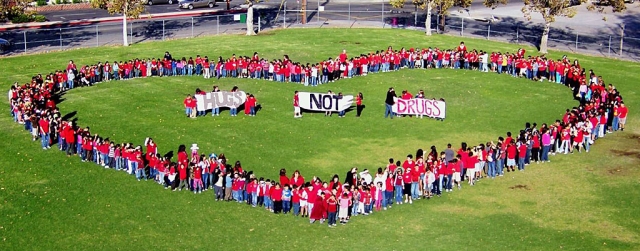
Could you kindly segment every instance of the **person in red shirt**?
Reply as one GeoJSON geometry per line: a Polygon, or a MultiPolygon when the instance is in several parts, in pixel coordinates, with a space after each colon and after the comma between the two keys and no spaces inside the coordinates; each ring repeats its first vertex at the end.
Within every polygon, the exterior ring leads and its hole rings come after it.
{"type": "Polygon", "coordinates": [[[273,202],[273,211],[275,214],[279,214],[282,210],[283,203],[282,200],[283,194],[283,190],[280,184],[281,183],[276,183],[275,187],[274,188],[271,192],[271,199],[273,202]]]}
{"type": "Polygon", "coordinates": [[[510,168],[512,172],[513,170],[514,172],[514,166],[516,165],[515,160],[516,156],[516,152],[517,150],[515,144],[513,140],[509,141],[505,141],[505,144],[508,144],[507,149],[507,169],[508,173],[510,168]]]}
{"type": "Polygon", "coordinates": [[[294,118],[301,118],[302,116],[300,109],[299,98],[297,89],[294,93],[293,101],[294,111],[294,118]]]}
{"type": "Polygon", "coordinates": [[[193,190],[194,194],[199,193],[201,193],[204,188],[202,180],[202,174],[203,170],[201,166],[198,164],[196,164],[193,168],[193,190]]]}
{"type": "Polygon", "coordinates": [[[50,149],[50,124],[48,118],[43,117],[39,120],[38,125],[39,123],[39,132],[41,139],[41,145],[44,150],[50,149]]]}
{"type": "Polygon", "coordinates": [[[187,168],[184,164],[180,163],[177,165],[179,166],[178,170],[179,176],[179,185],[172,191],[182,191],[183,188],[188,189],[187,174],[187,168]]]}
{"type": "MultiPolygon", "coordinates": [[[[245,107],[248,107],[249,111],[249,116],[255,116],[256,114],[256,108],[257,100],[253,94],[249,94],[247,99],[245,103],[245,107]]],[[[247,112],[245,108],[245,110],[245,115],[247,112]]]]}
{"type": "Polygon", "coordinates": [[[525,160],[527,149],[527,145],[525,140],[522,140],[518,148],[518,170],[520,171],[524,171],[525,165],[525,160]]]}
{"type": "Polygon", "coordinates": [[[183,103],[185,108],[185,110],[187,117],[189,117],[194,118],[195,116],[196,100],[189,94],[188,94],[183,103]]]}
{"type": "MultiPolygon", "coordinates": [[[[626,106],[623,101],[621,101],[617,111],[618,111],[618,114],[617,115],[619,128],[622,131],[624,131],[627,116],[628,112],[628,108],[626,106]]],[[[617,132],[618,128],[614,127],[613,130],[617,132]]]]}
{"type": "Polygon", "coordinates": [[[412,175],[413,169],[412,167],[407,167],[402,175],[402,180],[404,185],[403,192],[405,198],[404,203],[408,203],[412,204],[412,198],[411,194],[413,173],[412,175]]]}

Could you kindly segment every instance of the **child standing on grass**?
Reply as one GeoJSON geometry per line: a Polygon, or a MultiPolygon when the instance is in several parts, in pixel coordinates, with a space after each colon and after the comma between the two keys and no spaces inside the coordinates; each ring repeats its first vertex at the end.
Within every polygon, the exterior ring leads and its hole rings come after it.
{"type": "Polygon", "coordinates": [[[203,185],[202,178],[202,172],[203,170],[201,166],[199,165],[195,165],[194,174],[193,190],[194,194],[199,193],[201,193],[204,187],[203,185]]]}
{"type": "Polygon", "coordinates": [[[291,190],[289,185],[285,185],[284,188],[282,197],[283,207],[283,213],[286,214],[290,212],[291,208],[291,201],[293,196],[293,192],[291,190]]]}
{"type": "MultiPolygon", "coordinates": [[[[345,224],[347,222],[348,218],[348,210],[351,205],[352,207],[352,198],[350,198],[347,192],[344,192],[341,196],[338,202],[340,207],[338,215],[341,224],[345,224]]],[[[335,225],[335,220],[334,222],[334,227],[335,225]]]]}
{"type": "Polygon", "coordinates": [[[283,191],[280,185],[280,183],[276,183],[271,193],[271,198],[273,201],[273,211],[275,214],[279,214],[282,210],[283,206],[282,197],[283,199],[283,191]]]}
{"type": "MultiPolygon", "coordinates": [[[[375,207],[376,211],[380,211],[382,207],[383,193],[383,187],[381,182],[378,182],[377,185],[375,195],[375,207]]],[[[385,208],[386,210],[386,207],[385,208]]]]}
{"type": "Polygon", "coordinates": [[[308,218],[308,203],[309,203],[308,199],[308,195],[306,191],[307,190],[302,187],[304,186],[298,186],[297,189],[299,193],[300,201],[300,213],[301,217],[305,217],[306,215],[308,218]]]}
{"type": "Polygon", "coordinates": [[[335,195],[332,194],[327,200],[326,205],[327,203],[328,221],[328,226],[331,227],[336,226],[336,216],[337,212],[338,202],[335,196],[335,195]]]}

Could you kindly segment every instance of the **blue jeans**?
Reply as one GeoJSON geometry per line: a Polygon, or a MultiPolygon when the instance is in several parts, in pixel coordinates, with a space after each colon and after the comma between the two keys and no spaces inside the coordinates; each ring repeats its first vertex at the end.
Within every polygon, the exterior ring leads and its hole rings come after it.
{"type": "Polygon", "coordinates": [[[49,143],[50,137],[49,133],[40,133],[41,139],[41,144],[43,148],[45,148],[49,147],[49,143]]]}
{"type": "Polygon", "coordinates": [[[143,178],[143,176],[145,180],[147,179],[144,168],[139,168],[141,169],[136,169],[136,178],[139,180],[143,178]]]}
{"type": "Polygon", "coordinates": [[[496,162],[494,161],[490,161],[492,162],[487,162],[488,164],[488,176],[494,178],[492,177],[496,177],[496,162]]]}
{"type": "Polygon", "coordinates": [[[392,105],[388,104],[385,104],[386,107],[385,112],[385,118],[387,118],[387,116],[390,116],[392,120],[393,118],[392,105]]]}
{"type": "Polygon", "coordinates": [[[524,166],[525,162],[525,158],[523,156],[522,158],[518,158],[518,170],[524,170],[525,164],[524,166]]]}
{"type": "Polygon", "coordinates": [[[300,212],[300,204],[298,201],[297,203],[293,203],[293,212],[294,216],[298,216],[300,212]]]}
{"type": "Polygon", "coordinates": [[[505,160],[506,159],[500,159],[500,158],[496,160],[496,171],[497,175],[503,175],[503,171],[505,160]]]}
{"type": "Polygon", "coordinates": [[[393,203],[393,197],[394,199],[393,191],[386,191],[385,190],[384,195],[383,207],[391,206],[393,203]]]}
{"type": "Polygon", "coordinates": [[[448,174],[447,176],[446,189],[452,189],[452,174],[448,174]]]}
{"type": "Polygon", "coordinates": [[[411,185],[411,194],[413,199],[417,199],[419,196],[419,189],[418,182],[412,182],[411,185]]]}
{"type": "Polygon", "coordinates": [[[230,108],[230,115],[234,115],[233,116],[237,115],[237,108],[230,108]]]}
{"type": "Polygon", "coordinates": [[[336,224],[336,212],[328,212],[328,224],[331,225],[336,224]]]}
{"type": "Polygon", "coordinates": [[[439,174],[439,175],[436,181],[438,182],[438,190],[441,191],[442,191],[443,187],[443,182],[444,176],[443,174],[439,174]]]}
{"type": "Polygon", "coordinates": [[[612,123],[612,127],[613,131],[617,131],[619,128],[619,118],[618,116],[614,116],[613,119],[612,123]]]}
{"type": "Polygon", "coordinates": [[[252,105],[250,108],[250,115],[255,115],[256,114],[255,109],[254,105],[253,107],[252,105]]]}
{"type": "Polygon", "coordinates": [[[395,185],[395,193],[396,203],[398,203],[402,202],[402,197],[403,187],[400,185],[395,185]]]}
{"type": "Polygon", "coordinates": [[[185,108],[185,112],[187,116],[191,116],[190,115],[192,111],[192,108],[185,108]]]}
{"type": "Polygon", "coordinates": [[[548,154],[550,149],[550,145],[545,145],[547,146],[543,146],[542,149],[541,161],[549,161],[548,154]]]}
{"type": "Polygon", "coordinates": [[[291,201],[285,200],[282,201],[283,205],[283,213],[285,213],[285,214],[289,212],[291,208],[291,201]]]}

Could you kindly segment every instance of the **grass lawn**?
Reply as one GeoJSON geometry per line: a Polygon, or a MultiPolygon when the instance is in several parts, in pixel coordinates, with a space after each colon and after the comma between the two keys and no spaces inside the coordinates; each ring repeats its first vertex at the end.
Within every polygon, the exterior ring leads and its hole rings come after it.
{"type": "MultiPolygon", "coordinates": [[[[481,180],[476,187],[463,186],[462,190],[432,200],[403,205],[365,217],[359,216],[345,226],[329,229],[324,225],[309,225],[307,219],[275,214],[235,203],[214,202],[212,193],[198,194],[170,192],[151,182],[137,182],[133,177],[71,158],[56,150],[43,152],[20,125],[13,123],[8,111],[0,114],[0,246],[2,250],[107,249],[210,250],[341,249],[359,250],[366,246],[379,250],[451,249],[470,250],[597,250],[640,250],[640,131],[634,127],[639,121],[636,110],[640,106],[638,64],[585,56],[569,55],[619,89],[631,111],[626,132],[608,135],[593,146],[590,153],[552,156],[551,163],[529,165],[524,173],[509,173],[497,180],[481,180]]],[[[176,150],[179,144],[198,143],[202,152],[225,153],[231,162],[241,160],[244,167],[268,178],[276,178],[278,169],[300,170],[307,180],[315,175],[325,179],[336,173],[342,177],[350,167],[374,169],[385,164],[388,157],[400,158],[435,144],[442,151],[448,142],[458,147],[461,140],[473,144],[494,140],[508,131],[517,132],[528,122],[551,122],[560,117],[566,109],[577,105],[568,89],[555,84],[534,82],[478,72],[445,70],[403,70],[398,72],[370,75],[314,87],[243,79],[206,80],[198,77],[153,78],[104,83],[67,92],[60,106],[63,114],[73,113],[79,124],[115,141],[141,144],[146,136],[155,138],[161,152],[176,150]],[[246,92],[254,93],[263,107],[256,117],[229,117],[226,111],[219,117],[184,118],[182,106],[184,96],[199,87],[208,90],[215,84],[226,90],[236,85],[246,92]],[[301,119],[293,119],[291,103],[294,91],[364,93],[366,107],[362,118],[355,118],[355,111],[342,118],[327,118],[321,113],[307,114],[301,119]],[[427,119],[383,119],[385,92],[389,86],[414,92],[422,88],[428,96],[447,99],[447,119],[443,122],[427,119]]],[[[445,36],[424,37],[420,32],[395,30],[355,29],[288,29],[255,37],[223,36],[138,44],[127,48],[105,47],[0,59],[0,89],[8,90],[13,81],[26,82],[32,75],[62,68],[71,58],[80,66],[100,61],[161,56],[169,50],[174,57],[207,55],[211,58],[258,53],[267,58],[280,58],[287,53],[294,61],[315,62],[337,55],[343,47],[352,55],[393,47],[455,47],[462,38],[445,36]]],[[[520,46],[481,40],[463,39],[468,47],[491,51],[514,51],[520,46]]],[[[552,53],[555,59],[563,54],[552,53]]]]}

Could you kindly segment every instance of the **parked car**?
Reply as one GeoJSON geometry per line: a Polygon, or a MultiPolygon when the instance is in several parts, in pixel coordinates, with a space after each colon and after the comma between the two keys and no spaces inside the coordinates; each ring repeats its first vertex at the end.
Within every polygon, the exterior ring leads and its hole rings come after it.
{"type": "Polygon", "coordinates": [[[0,38],[0,52],[6,52],[4,51],[8,50],[11,45],[11,43],[7,40],[0,38]]]}
{"type": "Polygon", "coordinates": [[[143,3],[148,5],[161,4],[171,4],[178,3],[178,0],[143,0],[143,3]]]}
{"type": "Polygon", "coordinates": [[[191,9],[203,7],[207,7],[212,8],[215,6],[215,0],[183,0],[179,2],[179,6],[180,8],[191,9]]]}

